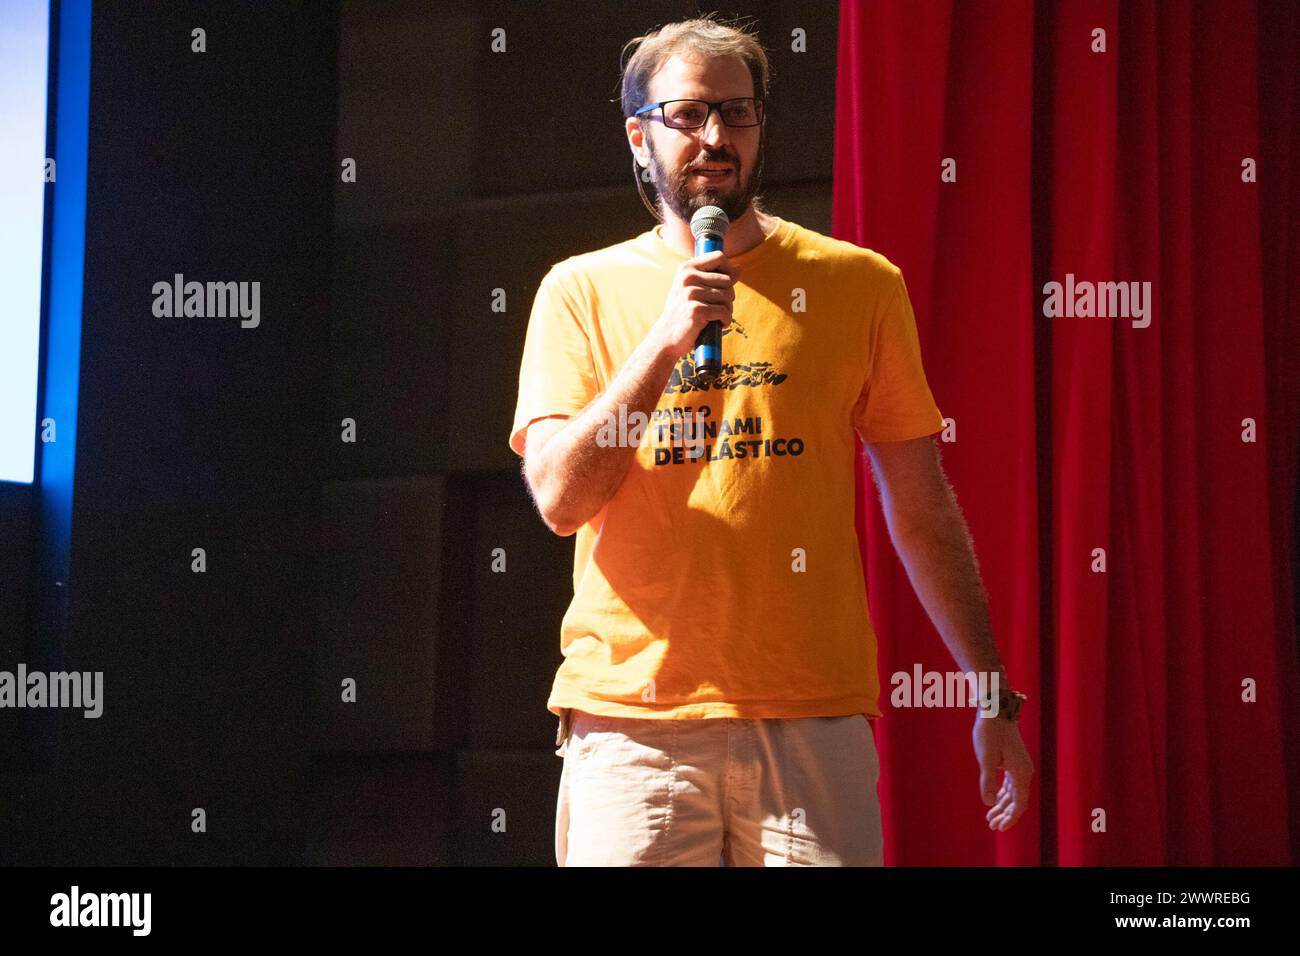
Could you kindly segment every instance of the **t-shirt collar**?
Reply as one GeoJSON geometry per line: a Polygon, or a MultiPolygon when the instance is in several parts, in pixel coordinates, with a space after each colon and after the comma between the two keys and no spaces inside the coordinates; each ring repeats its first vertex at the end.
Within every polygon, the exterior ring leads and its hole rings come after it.
{"type": "MultiPolygon", "coordinates": [[[[778,216],[773,216],[775,223],[773,230],[759,243],[742,254],[730,258],[734,263],[744,266],[768,254],[773,249],[784,244],[785,238],[789,225],[787,221],[778,216]]],[[[655,225],[644,234],[648,243],[658,256],[677,264],[694,256],[684,255],[670,244],[659,234],[660,225],[655,225]]]]}

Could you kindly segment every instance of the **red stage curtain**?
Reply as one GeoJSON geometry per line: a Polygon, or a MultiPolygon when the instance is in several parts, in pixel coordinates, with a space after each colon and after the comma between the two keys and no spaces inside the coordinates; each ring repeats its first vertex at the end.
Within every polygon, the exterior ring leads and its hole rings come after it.
{"type": "Polygon", "coordinates": [[[1031,810],[1005,835],[987,830],[970,736],[971,711],[892,708],[890,674],[956,668],[893,554],[865,458],[859,469],[859,520],[873,620],[879,633],[883,720],[877,724],[887,863],[894,865],[1288,865],[1300,861],[1300,675],[1297,670],[1296,571],[1297,412],[1300,408],[1300,43],[1295,3],[1212,2],[847,2],[840,23],[833,233],[885,255],[902,269],[915,307],[929,382],[957,440],[941,445],[945,465],[971,529],[991,603],[993,628],[1013,682],[1030,696],[1021,727],[1036,766],[1031,810]],[[1150,282],[1149,327],[1132,318],[1043,317],[1045,282],[1150,282]],[[942,181],[943,160],[955,160],[956,182],[942,181]],[[1246,159],[1254,160],[1257,182],[1242,181],[1246,159]],[[1243,441],[1245,418],[1254,421],[1256,441],[1243,441]],[[1256,701],[1242,701],[1245,681],[1254,681],[1256,701]],[[1096,549],[1104,549],[1105,573],[1094,570],[1096,549]]]}

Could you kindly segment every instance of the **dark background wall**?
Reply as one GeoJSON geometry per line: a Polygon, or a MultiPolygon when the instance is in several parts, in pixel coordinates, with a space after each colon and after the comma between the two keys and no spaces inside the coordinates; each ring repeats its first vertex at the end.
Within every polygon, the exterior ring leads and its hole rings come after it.
{"type": "MultiPolygon", "coordinates": [[[[317,613],[320,489],[323,471],[336,92],[337,12],[325,4],[96,4],[93,18],[84,303],[68,625],[59,645],[50,647],[32,625],[32,601],[25,601],[21,643],[13,638],[14,611],[6,610],[3,669],[21,661],[104,673],[104,715],[88,720],[78,711],[0,711],[0,729],[9,755],[0,774],[0,861],[32,864],[291,863],[303,858],[308,804],[306,740],[317,613]],[[260,282],[261,325],[245,330],[235,318],[154,318],[152,286],[176,273],[198,280],[260,282]],[[207,572],[191,572],[191,549],[206,549],[207,572]],[[191,29],[206,29],[206,53],[191,52],[191,29]],[[190,830],[195,807],[206,812],[207,833],[190,830]]],[[[47,582],[5,578],[4,588],[39,593],[47,582]]]]}
{"type": "MultiPolygon", "coordinates": [[[[617,99],[621,48],[630,37],[697,11],[693,3],[359,1],[294,5],[160,4],[130,12],[100,8],[94,21],[87,265],[68,668],[105,671],[105,717],[57,714],[49,727],[0,710],[0,733],[22,760],[0,771],[0,862],[553,864],[555,794],[561,766],[545,701],[559,660],[559,623],[570,596],[573,539],[551,536],[535,513],[507,443],[525,327],[538,280],[559,259],[631,237],[654,224],[636,193],[617,99]],[[241,330],[237,320],[155,320],[149,288],[177,271],[197,279],[262,281],[262,326],[241,330]],[[190,53],[192,27],[207,28],[208,53],[190,53]],[[190,572],[192,547],[207,549],[208,573],[190,572]],[[208,833],[190,832],[192,808],[207,810],[208,833]],[[507,313],[489,310],[494,288],[506,289],[507,313]],[[344,158],[356,160],[357,182],[339,181],[344,158]],[[357,702],[339,700],[344,678],[357,681],[357,702]],[[492,30],[505,29],[507,52],[491,52],[492,30]],[[341,441],[343,419],[356,421],[356,442],[341,441]],[[506,555],[506,573],[491,570],[496,548],[506,555]],[[506,831],[491,828],[496,809],[506,812],[506,831]]],[[[753,17],[773,62],[764,195],[774,213],[829,234],[838,6],[777,1],[729,5],[722,12],[753,17]],[[808,52],[791,52],[794,29],[806,31],[808,52]]],[[[0,565],[0,669],[39,657],[26,588],[6,586],[25,572],[23,490],[2,489],[0,530],[15,536],[0,565]]]]}

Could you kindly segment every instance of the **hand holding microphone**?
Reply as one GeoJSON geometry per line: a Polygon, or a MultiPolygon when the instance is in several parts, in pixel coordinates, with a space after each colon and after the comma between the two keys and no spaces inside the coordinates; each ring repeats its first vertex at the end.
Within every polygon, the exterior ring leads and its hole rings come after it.
{"type": "Polygon", "coordinates": [[[721,329],[731,323],[735,284],[740,270],[722,252],[723,238],[729,223],[724,211],[715,206],[705,206],[692,215],[691,229],[696,238],[696,256],[681,264],[673,281],[664,309],[657,324],[664,341],[676,357],[693,348],[697,377],[706,382],[714,380],[721,372],[721,329]]]}

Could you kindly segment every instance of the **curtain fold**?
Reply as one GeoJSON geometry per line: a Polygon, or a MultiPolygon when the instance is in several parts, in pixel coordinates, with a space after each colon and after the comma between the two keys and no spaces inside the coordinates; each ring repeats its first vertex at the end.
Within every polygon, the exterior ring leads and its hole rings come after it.
{"type": "Polygon", "coordinates": [[[882,253],[903,270],[917,317],[928,379],[955,441],[941,443],[943,459],[975,541],[997,639],[1013,682],[1031,696],[1021,726],[1036,767],[1031,810],[1005,835],[987,830],[970,740],[970,710],[891,707],[892,674],[956,669],[892,550],[865,457],[858,471],[858,518],[872,618],[880,637],[883,720],[877,726],[887,863],[895,865],[1281,865],[1300,861],[1300,697],[1296,619],[1296,494],[1300,368],[1296,162],[1300,159],[1298,17],[1293,4],[1116,2],[846,2],[841,8],[832,232],[882,253]],[[1045,286],[1060,283],[1062,315],[1044,316],[1045,286]]]}

